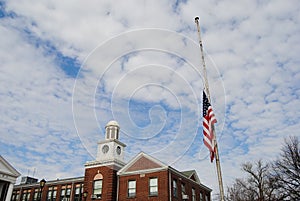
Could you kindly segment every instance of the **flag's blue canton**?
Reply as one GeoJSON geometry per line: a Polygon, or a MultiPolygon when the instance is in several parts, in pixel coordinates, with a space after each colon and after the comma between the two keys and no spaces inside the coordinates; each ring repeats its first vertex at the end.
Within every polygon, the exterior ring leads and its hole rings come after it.
{"type": "Polygon", "coordinates": [[[203,116],[204,118],[207,114],[209,106],[211,106],[211,104],[210,104],[205,92],[203,90],[203,116]]]}

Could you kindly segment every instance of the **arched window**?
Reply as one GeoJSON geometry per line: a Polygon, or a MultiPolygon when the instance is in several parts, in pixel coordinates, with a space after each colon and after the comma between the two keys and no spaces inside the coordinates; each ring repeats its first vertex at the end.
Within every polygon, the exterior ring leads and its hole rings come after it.
{"type": "Polygon", "coordinates": [[[103,179],[103,175],[100,173],[99,173],[95,175],[93,183],[93,198],[101,198],[102,196],[102,189],[103,179]]]}

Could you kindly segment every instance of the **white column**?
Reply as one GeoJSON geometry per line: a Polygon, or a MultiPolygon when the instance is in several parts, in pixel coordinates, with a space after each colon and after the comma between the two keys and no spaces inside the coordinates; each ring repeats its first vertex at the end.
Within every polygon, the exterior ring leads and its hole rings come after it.
{"type": "Polygon", "coordinates": [[[15,186],[11,183],[10,182],[9,186],[6,197],[5,201],[10,201],[11,199],[12,194],[13,190],[13,186],[15,186]]]}

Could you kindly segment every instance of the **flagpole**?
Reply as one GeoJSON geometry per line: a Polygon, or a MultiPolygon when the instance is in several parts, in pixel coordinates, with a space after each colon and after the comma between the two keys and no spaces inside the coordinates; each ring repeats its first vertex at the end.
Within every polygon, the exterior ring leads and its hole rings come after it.
{"type": "MultiPolygon", "coordinates": [[[[202,43],[200,30],[199,21],[199,17],[196,17],[195,20],[196,26],[197,24],[197,29],[199,41],[200,50],[202,61],[205,85],[205,88],[208,99],[211,104],[211,102],[209,90],[209,86],[207,77],[206,66],[204,58],[203,46],[202,43]]],[[[214,140],[215,149],[216,167],[217,171],[218,179],[220,194],[221,201],[224,201],[224,193],[222,177],[221,168],[219,157],[219,153],[217,143],[216,137],[216,133],[213,125],[213,133],[215,137],[214,140]]]]}

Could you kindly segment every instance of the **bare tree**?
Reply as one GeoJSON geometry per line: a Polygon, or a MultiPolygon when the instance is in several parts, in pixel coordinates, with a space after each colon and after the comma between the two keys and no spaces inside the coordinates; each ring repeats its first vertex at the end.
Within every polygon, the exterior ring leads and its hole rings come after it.
{"type": "Polygon", "coordinates": [[[280,154],[279,158],[270,164],[265,164],[260,160],[253,164],[249,162],[242,164],[242,169],[247,175],[247,177],[243,179],[236,179],[234,183],[231,187],[228,187],[226,200],[235,201],[282,201],[286,200],[293,201],[300,201],[300,154],[299,141],[298,137],[290,137],[289,139],[285,139],[285,142],[280,154]]]}
{"type": "Polygon", "coordinates": [[[242,164],[242,170],[247,173],[247,177],[244,179],[236,179],[234,185],[228,188],[227,196],[227,200],[236,201],[271,201],[278,200],[275,191],[275,187],[273,184],[273,180],[270,176],[270,164],[264,164],[261,159],[254,164],[249,162],[242,164]]]}
{"type": "Polygon", "coordinates": [[[299,139],[296,137],[290,137],[289,139],[285,139],[285,143],[282,149],[279,159],[274,162],[272,168],[273,166],[273,171],[272,175],[273,177],[275,187],[276,185],[277,192],[282,198],[282,200],[287,200],[298,201],[300,198],[300,158],[299,139]]]}
{"type": "Polygon", "coordinates": [[[227,190],[227,195],[226,200],[235,201],[250,201],[254,200],[254,195],[252,191],[247,188],[245,188],[245,181],[241,179],[236,179],[234,184],[229,188],[227,190]]]}

